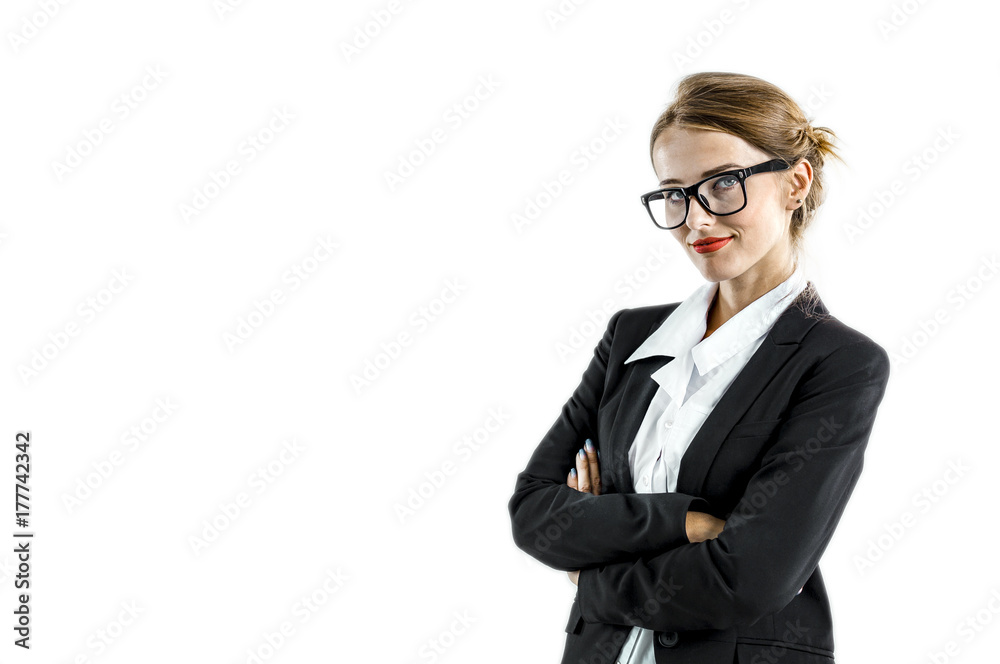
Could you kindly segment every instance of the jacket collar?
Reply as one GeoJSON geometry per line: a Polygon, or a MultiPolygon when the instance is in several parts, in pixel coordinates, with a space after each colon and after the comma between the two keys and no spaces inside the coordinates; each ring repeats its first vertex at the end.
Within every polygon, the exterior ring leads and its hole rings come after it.
{"type": "MultiPolygon", "coordinates": [[[[799,344],[815,323],[830,315],[811,281],[807,281],[804,288],[790,305],[783,310],[765,337],[759,350],[751,357],[704,422],[682,458],[676,491],[690,495],[701,495],[708,469],[726,437],[768,383],[797,349],[799,344]],[[803,306],[810,297],[816,299],[809,314],[803,306]]],[[[676,357],[655,354],[636,359],[630,363],[619,409],[609,426],[610,458],[614,484],[623,492],[634,493],[628,462],[628,451],[658,386],[650,376],[676,357]]],[[[664,315],[651,329],[664,323],[680,308],[675,305],[664,305],[664,315]]]]}
{"type": "Polygon", "coordinates": [[[701,286],[677,307],[647,339],[635,350],[625,363],[654,356],[680,357],[690,350],[694,364],[701,376],[705,374],[726,361],[757,339],[772,326],[779,315],[807,286],[801,266],[797,266],[787,279],[748,305],[706,338],[702,339],[706,330],[708,309],[718,290],[719,284],[712,281],[701,286]]]}

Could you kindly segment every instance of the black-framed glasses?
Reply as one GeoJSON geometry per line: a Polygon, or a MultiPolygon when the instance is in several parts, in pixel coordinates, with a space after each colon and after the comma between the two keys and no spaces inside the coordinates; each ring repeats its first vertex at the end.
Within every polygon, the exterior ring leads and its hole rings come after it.
{"type": "Polygon", "coordinates": [[[655,224],[661,229],[670,230],[685,224],[690,207],[690,197],[694,196],[704,210],[713,216],[722,216],[734,214],[744,209],[747,203],[745,180],[753,174],[786,170],[791,167],[784,159],[774,159],[751,167],[718,173],[688,187],[663,188],[641,195],[641,201],[655,224]]]}

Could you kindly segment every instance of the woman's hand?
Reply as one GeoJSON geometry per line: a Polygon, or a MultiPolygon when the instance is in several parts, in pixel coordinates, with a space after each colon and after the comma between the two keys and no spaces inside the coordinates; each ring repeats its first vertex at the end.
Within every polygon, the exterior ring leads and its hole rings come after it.
{"type": "Polygon", "coordinates": [[[706,513],[688,511],[686,521],[686,530],[689,541],[693,543],[714,539],[721,533],[726,522],[706,513]]]}
{"type": "MultiPolygon", "coordinates": [[[[569,472],[566,485],[581,492],[601,495],[601,484],[598,452],[590,439],[586,439],[584,446],[575,456],[575,467],[569,472]]],[[[689,541],[693,543],[714,539],[721,533],[726,522],[706,513],[690,511],[687,515],[686,522],[686,530],[689,541]]],[[[567,572],[573,584],[578,585],[579,570],[567,572]]]]}
{"type": "Polygon", "coordinates": [[[597,449],[589,438],[585,442],[584,446],[575,456],[576,466],[568,473],[567,485],[582,492],[601,495],[601,481],[599,469],[599,459],[597,449]]]}

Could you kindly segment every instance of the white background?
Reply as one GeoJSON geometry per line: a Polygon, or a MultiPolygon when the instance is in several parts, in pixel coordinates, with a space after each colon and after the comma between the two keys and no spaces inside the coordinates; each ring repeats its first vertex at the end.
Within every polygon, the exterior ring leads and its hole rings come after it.
{"type": "Polygon", "coordinates": [[[997,278],[976,283],[977,271],[997,252],[996,5],[970,2],[585,2],[558,20],[554,2],[403,2],[384,28],[371,21],[388,2],[247,1],[221,13],[212,0],[158,3],[99,0],[61,4],[10,0],[3,7],[0,256],[2,466],[6,495],[14,496],[14,434],[32,431],[32,651],[14,647],[14,501],[5,503],[9,546],[1,547],[2,662],[246,662],[251,648],[274,662],[559,661],[573,584],[513,546],[506,506],[515,478],[579,381],[605,326],[588,322],[609,299],[612,309],[681,301],[703,281],[670,235],[652,226],[638,198],[656,185],[648,154],[648,134],[679,76],[695,71],[735,71],[763,77],[791,93],[814,122],[837,132],[846,164],[829,163],[827,201],[809,233],[806,269],[832,313],[900,357],[908,341],[920,345],[910,359],[896,362],[868,449],[864,474],[822,563],[834,613],[838,661],[923,661],[954,641],[959,655],[940,661],[987,662],[998,649],[994,515],[996,463],[995,407],[997,278]],[[573,180],[530,224],[518,230],[513,220],[564,169],[573,180]],[[296,604],[339,570],[344,581],[304,623],[296,604]],[[285,296],[234,348],[225,341],[276,288],[285,296]],[[499,409],[508,418],[471,453],[457,447],[499,409]],[[191,546],[212,519],[225,526],[206,549],[191,546]],[[243,492],[250,501],[228,524],[219,509],[243,492]],[[231,159],[241,167],[223,188],[206,187],[231,159]],[[425,502],[402,520],[396,508],[423,487],[425,502]],[[288,621],[295,630],[271,653],[266,638],[288,621]],[[410,159],[421,162],[394,187],[385,178],[410,159]],[[277,476],[258,494],[252,476],[270,464],[277,476]],[[367,27],[376,35],[350,57],[343,50],[367,27]],[[359,390],[351,380],[379,359],[382,368],[359,390]],[[142,612],[120,631],[114,624],[130,601],[142,612]],[[986,624],[968,640],[956,626],[976,617],[986,624]],[[922,324],[941,309],[948,321],[922,337],[922,324]],[[276,110],[293,116],[272,136],[265,131],[276,110]],[[184,219],[197,191],[212,195],[199,213],[184,219]],[[439,128],[444,138],[427,157],[416,151],[439,128]],[[410,340],[387,362],[384,349],[403,332],[410,340]],[[70,172],[56,173],[71,151],[87,152],[70,172]],[[979,290],[959,308],[955,288],[968,284],[979,290]],[[857,234],[859,209],[882,212],[857,234]],[[599,138],[608,121],[623,127],[609,144],[599,138]],[[313,269],[297,286],[283,275],[298,268],[313,269]],[[294,440],[302,451],[280,462],[283,443],[294,440]],[[94,647],[101,629],[117,637],[100,652],[94,647]],[[271,140],[248,160],[247,139],[271,140]],[[116,272],[127,274],[127,287],[106,291],[116,272]],[[473,623],[451,640],[456,614],[473,623]],[[913,497],[926,490],[936,499],[927,511],[913,497]],[[430,643],[443,637],[450,647],[430,658],[430,643]],[[148,435],[136,445],[126,432],[145,425],[148,435]],[[471,109],[459,124],[450,108],[463,102],[471,109]],[[453,469],[430,493],[428,475],[453,469]],[[87,300],[112,295],[93,317],[87,300]],[[879,208],[896,180],[904,192],[879,208]],[[317,252],[319,237],[337,245],[333,253],[317,252]],[[970,468],[959,477],[946,473],[954,461],[970,468]],[[627,277],[642,281],[638,289],[615,288],[627,277]],[[73,322],[79,334],[53,342],[73,322]],[[164,420],[157,399],[176,405],[164,420]],[[113,130],[90,141],[106,118],[113,130]],[[656,250],[668,259],[644,269],[656,250]],[[916,523],[894,528],[910,512],[916,523]]]}

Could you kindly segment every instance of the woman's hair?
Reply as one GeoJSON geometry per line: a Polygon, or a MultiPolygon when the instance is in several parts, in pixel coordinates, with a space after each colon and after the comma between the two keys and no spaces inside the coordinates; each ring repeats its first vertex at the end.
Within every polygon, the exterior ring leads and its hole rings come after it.
{"type": "MultiPolygon", "coordinates": [[[[652,162],[654,143],[663,131],[672,127],[721,131],[741,138],[765,153],[784,160],[793,167],[803,158],[809,160],[813,170],[813,181],[802,206],[793,211],[789,231],[793,254],[797,255],[801,247],[803,234],[825,198],[823,168],[827,156],[843,161],[835,149],[833,141],[837,136],[827,127],[813,127],[798,104],[780,88],[760,78],[743,74],[723,72],[700,72],[685,76],[678,82],[676,96],[655,122],[650,138],[650,157],[652,162]]],[[[791,181],[790,171],[783,171],[778,174],[791,181]]]]}
{"type": "MultiPolygon", "coordinates": [[[[823,164],[827,156],[842,160],[832,145],[837,135],[825,127],[813,127],[797,103],[778,86],[753,76],[723,72],[699,72],[683,77],[677,85],[677,95],[657,120],[649,139],[649,159],[653,160],[653,145],[660,134],[669,127],[721,131],[741,138],[755,147],[794,166],[801,159],[808,159],[813,169],[813,181],[805,200],[793,213],[789,231],[793,250],[798,250],[802,241],[802,236],[823,200],[823,164]]],[[[780,175],[791,181],[791,173],[781,170],[780,175]]]]}

